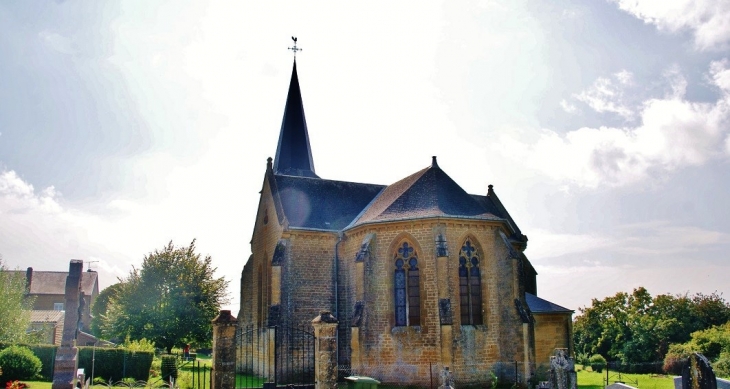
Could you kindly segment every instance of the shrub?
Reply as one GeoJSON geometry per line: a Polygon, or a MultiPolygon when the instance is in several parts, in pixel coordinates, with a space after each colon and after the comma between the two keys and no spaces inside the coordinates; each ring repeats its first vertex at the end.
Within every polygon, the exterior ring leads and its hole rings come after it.
{"type": "Polygon", "coordinates": [[[85,368],[88,375],[94,370],[94,377],[102,377],[107,380],[115,382],[130,377],[140,381],[147,381],[149,376],[150,367],[152,363],[153,353],[142,351],[131,352],[122,348],[95,348],[87,346],[83,347],[79,347],[78,362],[79,368],[85,368]]]}
{"type": "Polygon", "coordinates": [[[593,371],[596,372],[600,373],[606,365],[606,360],[602,355],[598,354],[593,354],[589,359],[589,363],[593,371]]]}
{"type": "Polygon", "coordinates": [[[35,355],[40,359],[42,366],[41,371],[39,374],[43,380],[52,381],[54,364],[55,364],[55,355],[56,357],[57,346],[53,345],[31,345],[33,346],[28,346],[35,355]]]}
{"type": "Polygon", "coordinates": [[[590,359],[587,353],[577,353],[575,359],[575,363],[582,365],[585,369],[585,367],[589,366],[590,362],[589,361],[590,359]]]}
{"type": "Polygon", "coordinates": [[[40,360],[29,348],[16,346],[12,346],[0,351],[0,368],[2,368],[3,375],[0,378],[3,383],[13,380],[29,380],[34,378],[40,373],[42,365],[40,360]]]}
{"type": "Polygon", "coordinates": [[[669,349],[664,359],[663,370],[666,374],[677,375],[682,375],[682,369],[689,356],[692,352],[692,345],[687,343],[685,344],[674,344],[670,345],[669,349]]]}
{"type": "Polygon", "coordinates": [[[161,374],[163,381],[169,381],[170,377],[173,377],[176,381],[178,377],[177,364],[177,360],[176,356],[172,355],[161,355],[161,374]]]}
{"type": "Polygon", "coordinates": [[[723,351],[716,362],[712,363],[713,369],[716,375],[720,377],[730,377],[730,352],[723,351]]]}

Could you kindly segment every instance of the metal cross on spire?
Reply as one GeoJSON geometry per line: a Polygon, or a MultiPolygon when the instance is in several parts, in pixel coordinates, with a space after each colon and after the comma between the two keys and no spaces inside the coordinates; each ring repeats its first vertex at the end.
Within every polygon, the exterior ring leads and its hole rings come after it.
{"type": "Polygon", "coordinates": [[[298,51],[302,51],[302,49],[297,47],[297,37],[293,36],[291,37],[293,41],[294,42],[293,47],[289,47],[288,49],[293,51],[294,55],[294,59],[296,59],[296,55],[298,51]]]}

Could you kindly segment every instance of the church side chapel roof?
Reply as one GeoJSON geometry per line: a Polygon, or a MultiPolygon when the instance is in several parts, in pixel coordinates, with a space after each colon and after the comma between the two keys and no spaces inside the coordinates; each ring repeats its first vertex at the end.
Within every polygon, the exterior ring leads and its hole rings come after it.
{"type": "Polygon", "coordinates": [[[573,313],[574,311],[551,302],[540,298],[530,293],[525,293],[525,297],[527,304],[529,308],[532,313],[573,313]]]}
{"type": "Polygon", "coordinates": [[[380,222],[431,217],[456,217],[473,218],[487,220],[505,220],[505,215],[488,200],[482,201],[467,193],[440,168],[433,156],[432,165],[395,183],[388,186],[364,211],[362,215],[353,223],[352,227],[373,222],[380,222]]]}
{"type": "Polygon", "coordinates": [[[308,229],[339,231],[346,227],[372,200],[384,187],[383,185],[368,184],[275,174],[276,188],[283,212],[287,219],[290,227],[308,229]]]}

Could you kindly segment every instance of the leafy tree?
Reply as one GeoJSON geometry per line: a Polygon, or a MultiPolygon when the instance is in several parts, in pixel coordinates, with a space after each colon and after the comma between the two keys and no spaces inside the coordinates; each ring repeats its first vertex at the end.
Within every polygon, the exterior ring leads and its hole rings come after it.
{"type": "Polygon", "coordinates": [[[656,361],[664,359],[672,344],[686,342],[694,332],[727,322],[730,317],[730,305],[717,293],[706,295],[699,293],[692,297],[685,295],[659,295],[653,298],[645,288],[639,287],[630,294],[622,292],[602,300],[592,299],[592,307],[582,308],[574,323],[574,340],[577,352],[588,355],[599,354],[610,360],[631,364],[656,361]]]}
{"type": "Polygon", "coordinates": [[[181,347],[187,344],[209,344],[212,337],[212,328],[211,321],[217,314],[221,305],[227,302],[226,291],[228,283],[224,278],[214,278],[210,255],[204,258],[195,253],[195,240],[187,247],[175,247],[171,242],[161,250],[156,250],[146,256],[140,269],[134,268],[126,278],[121,280],[115,297],[111,297],[101,328],[103,334],[109,338],[125,339],[128,335],[131,340],[149,339],[158,347],[164,348],[169,353],[174,346],[181,347]]]}
{"type": "Polygon", "coordinates": [[[702,354],[713,363],[713,367],[716,371],[719,369],[722,376],[726,376],[730,375],[730,322],[725,324],[708,328],[704,330],[693,332],[690,339],[684,343],[680,343],[672,344],[664,360],[664,369],[666,373],[678,374],[681,370],[684,361],[692,352],[698,352],[702,354]]]}
{"type": "Polygon", "coordinates": [[[15,343],[23,340],[30,323],[30,314],[29,310],[32,305],[32,299],[26,297],[26,280],[22,272],[12,272],[7,270],[2,263],[2,259],[0,256],[0,329],[0,343],[15,343]]]}
{"type": "Polygon", "coordinates": [[[107,311],[111,300],[115,298],[122,286],[122,283],[117,283],[106,288],[101,291],[95,300],[93,305],[91,308],[92,319],[90,324],[90,328],[93,335],[98,336],[102,336],[103,318],[107,315],[107,311]]]}

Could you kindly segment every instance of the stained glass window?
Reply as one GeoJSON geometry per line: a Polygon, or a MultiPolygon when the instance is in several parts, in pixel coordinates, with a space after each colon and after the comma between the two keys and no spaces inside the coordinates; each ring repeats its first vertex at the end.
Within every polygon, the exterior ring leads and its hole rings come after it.
{"type": "Polygon", "coordinates": [[[467,238],[461,248],[459,255],[459,283],[461,318],[461,324],[472,325],[478,325],[483,323],[481,304],[481,281],[479,265],[479,254],[477,249],[472,244],[470,238],[467,238]]]}
{"type": "Polygon", "coordinates": [[[394,289],[395,293],[395,312],[396,326],[413,326],[420,325],[420,298],[418,261],[417,254],[411,245],[407,242],[403,242],[399,247],[395,255],[394,289]]]}

